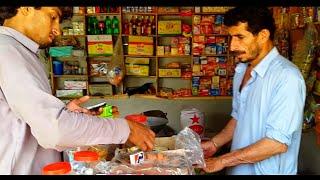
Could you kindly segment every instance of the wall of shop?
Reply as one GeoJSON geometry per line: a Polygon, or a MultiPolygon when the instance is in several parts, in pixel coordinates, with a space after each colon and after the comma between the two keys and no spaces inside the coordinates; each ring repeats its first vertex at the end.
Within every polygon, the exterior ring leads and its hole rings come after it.
{"type": "Polygon", "coordinates": [[[205,122],[206,128],[208,132],[217,132],[222,129],[230,117],[231,109],[231,99],[225,100],[178,100],[156,99],[149,99],[131,96],[129,99],[115,99],[107,100],[108,103],[112,105],[118,106],[120,112],[120,116],[122,117],[128,114],[135,113],[139,113],[150,110],[160,110],[166,113],[169,121],[168,125],[173,128],[177,132],[181,130],[180,125],[180,111],[188,107],[192,107],[196,108],[205,114],[205,122]]]}

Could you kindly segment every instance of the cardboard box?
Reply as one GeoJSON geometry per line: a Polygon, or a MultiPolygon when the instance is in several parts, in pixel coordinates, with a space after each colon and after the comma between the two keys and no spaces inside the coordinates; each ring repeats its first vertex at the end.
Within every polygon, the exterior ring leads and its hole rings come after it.
{"type": "Polygon", "coordinates": [[[87,82],[85,81],[64,81],[64,89],[74,89],[72,90],[79,89],[87,89],[87,82]]]}
{"type": "Polygon", "coordinates": [[[130,75],[143,76],[149,76],[149,66],[147,65],[138,65],[130,64],[126,64],[126,75],[130,75]]]}
{"type": "Polygon", "coordinates": [[[111,84],[96,84],[92,85],[89,85],[89,94],[93,96],[104,96],[113,95],[112,86],[111,84]]]}
{"type": "Polygon", "coordinates": [[[82,97],[83,95],[83,90],[79,89],[80,90],[56,90],[56,97],[60,97],[73,98],[82,97]]]}
{"type": "Polygon", "coordinates": [[[128,43],[128,54],[131,55],[153,55],[153,45],[154,47],[153,41],[153,37],[141,36],[129,36],[128,43]]]}
{"type": "Polygon", "coordinates": [[[150,60],[149,58],[134,58],[130,57],[128,58],[124,61],[128,64],[144,64],[148,65],[150,60]]]}
{"type": "Polygon", "coordinates": [[[163,56],[164,54],[164,46],[157,46],[157,55],[159,56],[163,56]]]}
{"type": "Polygon", "coordinates": [[[168,34],[172,34],[177,35],[182,33],[181,26],[181,20],[161,20],[159,21],[158,22],[158,34],[164,34],[162,35],[168,34]]]}
{"type": "Polygon", "coordinates": [[[159,77],[181,77],[181,69],[159,69],[159,77]]]}
{"type": "Polygon", "coordinates": [[[112,36],[110,35],[87,35],[88,45],[88,55],[91,56],[109,56],[113,54],[113,47],[112,36]]]}

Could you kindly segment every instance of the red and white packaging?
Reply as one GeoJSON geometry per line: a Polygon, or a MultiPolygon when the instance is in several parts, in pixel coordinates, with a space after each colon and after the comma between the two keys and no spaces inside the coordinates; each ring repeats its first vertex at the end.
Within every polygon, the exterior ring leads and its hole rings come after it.
{"type": "Polygon", "coordinates": [[[204,137],[205,128],[204,113],[195,108],[191,108],[189,109],[185,109],[181,111],[180,117],[180,121],[181,129],[188,127],[198,134],[201,136],[199,137],[204,137]]]}

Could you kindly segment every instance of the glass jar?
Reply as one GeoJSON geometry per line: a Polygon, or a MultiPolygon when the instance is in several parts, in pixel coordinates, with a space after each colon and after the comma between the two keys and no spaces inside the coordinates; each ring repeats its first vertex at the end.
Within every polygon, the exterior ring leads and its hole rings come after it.
{"type": "Polygon", "coordinates": [[[69,162],[57,162],[49,164],[44,167],[43,166],[42,173],[44,175],[70,175],[72,174],[72,170],[71,166],[69,162]]]}
{"type": "Polygon", "coordinates": [[[74,153],[74,162],[72,168],[75,174],[80,175],[93,175],[97,173],[96,170],[96,166],[99,162],[99,157],[98,153],[91,151],[79,151],[74,153]]]}

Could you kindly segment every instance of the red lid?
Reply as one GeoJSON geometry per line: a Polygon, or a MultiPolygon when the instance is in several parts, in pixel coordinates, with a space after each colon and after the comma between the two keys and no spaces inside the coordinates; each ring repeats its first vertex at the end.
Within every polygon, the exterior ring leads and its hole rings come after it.
{"type": "Polygon", "coordinates": [[[49,164],[44,167],[43,166],[42,173],[44,175],[61,175],[69,173],[71,170],[71,166],[69,162],[57,162],[55,163],[49,164]]]}
{"type": "Polygon", "coordinates": [[[131,114],[133,115],[128,115],[124,118],[126,119],[134,121],[141,123],[145,123],[147,120],[147,116],[139,114],[131,114]]]}
{"type": "Polygon", "coordinates": [[[79,152],[75,152],[74,155],[74,160],[78,161],[89,162],[96,161],[100,158],[99,157],[98,153],[91,151],[77,151],[79,152]]]}

